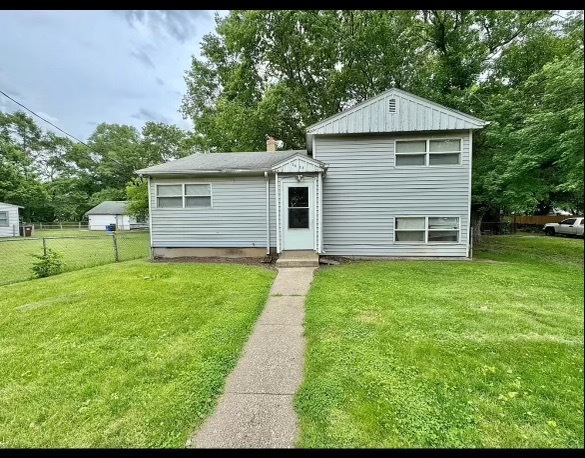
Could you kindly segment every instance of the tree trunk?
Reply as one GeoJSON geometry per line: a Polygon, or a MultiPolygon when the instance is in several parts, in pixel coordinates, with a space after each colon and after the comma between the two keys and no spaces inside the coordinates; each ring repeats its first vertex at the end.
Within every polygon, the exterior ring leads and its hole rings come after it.
{"type": "Polygon", "coordinates": [[[487,208],[480,208],[472,211],[471,217],[472,219],[472,246],[475,246],[481,242],[481,223],[484,216],[487,211],[487,208]]]}

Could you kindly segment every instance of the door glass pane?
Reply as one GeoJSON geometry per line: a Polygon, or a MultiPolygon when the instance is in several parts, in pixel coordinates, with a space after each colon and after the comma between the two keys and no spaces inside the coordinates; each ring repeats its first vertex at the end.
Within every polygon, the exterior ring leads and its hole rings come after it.
{"type": "Polygon", "coordinates": [[[288,211],[289,212],[288,216],[288,225],[289,229],[298,228],[302,228],[309,229],[309,208],[289,208],[288,211]]]}
{"type": "Polygon", "coordinates": [[[396,156],[396,165],[398,166],[421,165],[425,166],[425,155],[423,154],[416,155],[406,154],[400,154],[396,156]]]}
{"type": "Polygon", "coordinates": [[[428,242],[458,242],[458,231],[435,231],[429,230],[428,235],[428,242]]]}
{"type": "Polygon", "coordinates": [[[460,139],[450,139],[448,140],[430,140],[430,152],[456,152],[461,151],[460,146],[460,139]]]}
{"type": "Polygon", "coordinates": [[[426,152],[426,141],[396,141],[396,153],[422,153],[426,152]]]}
{"type": "Polygon", "coordinates": [[[182,185],[180,184],[178,185],[157,185],[157,195],[160,196],[182,196],[182,185]]]}
{"type": "Polygon", "coordinates": [[[407,218],[404,217],[400,218],[396,218],[396,230],[403,229],[425,229],[424,225],[425,221],[424,217],[413,218],[413,217],[407,218]]]}
{"type": "Polygon", "coordinates": [[[453,153],[455,154],[447,153],[440,154],[430,154],[429,161],[430,165],[459,165],[460,161],[460,153],[453,153]]]}
{"type": "Polygon", "coordinates": [[[296,208],[301,207],[309,207],[309,187],[288,187],[288,195],[289,201],[288,208],[292,207],[296,208]]]}
{"type": "Polygon", "coordinates": [[[403,242],[407,241],[410,242],[424,242],[424,231],[396,231],[395,234],[396,241],[403,242]]]}

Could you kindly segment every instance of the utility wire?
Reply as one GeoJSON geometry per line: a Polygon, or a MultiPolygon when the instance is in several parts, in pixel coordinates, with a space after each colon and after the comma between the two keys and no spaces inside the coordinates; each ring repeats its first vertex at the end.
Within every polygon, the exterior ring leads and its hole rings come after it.
{"type": "Polygon", "coordinates": [[[90,150],[94,151],[89,145],[70,134],[65,131],[46,119],[36,113],[17,101],[11,97],[1,90],[0,89],[0,93],[15,103],[31,113],[49,124],[73,139],[89,148],[90,150]]]}

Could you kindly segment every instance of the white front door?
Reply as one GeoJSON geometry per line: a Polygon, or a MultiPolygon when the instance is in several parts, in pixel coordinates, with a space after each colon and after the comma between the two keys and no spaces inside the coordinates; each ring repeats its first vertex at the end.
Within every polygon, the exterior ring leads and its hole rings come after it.
{"type": "Polygon", "coordinates": [[[314,249],[315,233],[315,220],[314,216],[315,212],[315,193],[314,178],[306,178],[299,182],[283,182],[283,197],[282,201],[283,221],[283,250],[309,250],[314,249]]]}

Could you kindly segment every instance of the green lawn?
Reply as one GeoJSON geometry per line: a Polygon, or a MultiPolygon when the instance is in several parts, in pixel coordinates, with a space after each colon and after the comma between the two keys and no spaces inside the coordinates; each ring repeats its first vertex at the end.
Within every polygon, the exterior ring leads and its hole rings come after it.
{"type": "Polygon", "coordinates": [[[212,412],[226,376],[233,368],[266,299],[275,274],[271,270],[241,265],[193,264],[153,264],[143,261],[129,262],[102,266],[47,278],[0,287],[0,448],[95,447],[183,447],[191,432],[212,412]]]}
{"type": "Polygon", "coordinates": [[[319,269],[307,302],[306,330],[308,341],[306,379],[295,400],[303,429],[299,447],[425,447],[584,448],[584,346],[584,325],[583,240],[561,238],[498,236],[488,237],[475,251],[478,261],[434,261],[364,262],[319,269]]]}
{"type": "MultiPolygon", "coordinates": [[[[0,240],[0,285],[27,280],[33,277],[32,264],[38,261],[31,255],[36,254],[41,255],[43,251],[42,237],[48,237],[45,245],[63,255],[62,259],[66,272],[83,268],[115,262],[115,254],[112,236],[103,231],[81,231],[36,231],[34,238],[20,238],[0,240]]],[[[149,247],[149,234],[145,232],[126,231],[117,233],[119,261],[149,257],[149,247]]]]}
{"type": "Polygon", "coordinates": [[[50,237],[61,237],[70,236],[81,237],[85,236],[106,235],[109,233],[105,230],[101,231],[91,231],[87,229],[64,229],[62,230],[58,229],[54,229],[44,230],[35,229],[34,236],[35,238],[50,237]]]}

